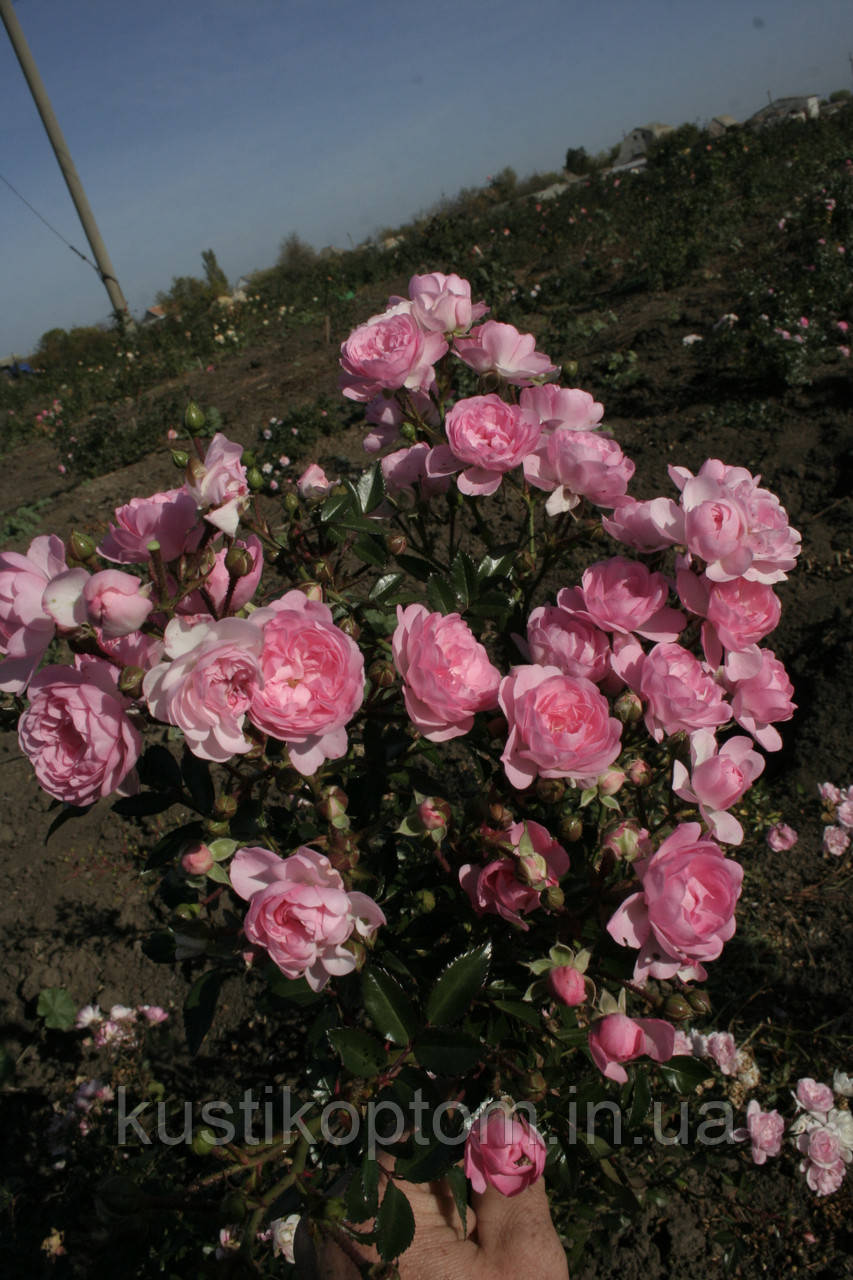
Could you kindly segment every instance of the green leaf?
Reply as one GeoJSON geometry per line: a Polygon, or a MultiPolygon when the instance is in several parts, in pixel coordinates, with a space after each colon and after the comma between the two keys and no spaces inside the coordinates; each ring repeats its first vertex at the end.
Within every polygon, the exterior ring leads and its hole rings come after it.
{"type": "Polygon", "coordinates": [[[433,571],[432,566],[426,561],[418,557],[406,553],[395,556],[395,562],[410,575],[420,581],[427,582],[433,571]]]}
{"type": "Polygon", "coordinates": [[[391,1261],[400,1256],[410,1245],[414,1236],[415,1225],[413,1212],[406,1196],[389,1180],[376,1220],[376,1243],[379,1253],[385,1261],[391,1261]]]}
{"type": "Polygon", "coordinates": [[[444,1025],[453,1022],[462,1016],[483,987],[488,975],[492,951],[491,941],[460,955],[449,964],[436,981],[428,997],[426,1008],[427,1020],[433,1025],[444,1025]]]}
{"type": "Polygon", "coordinates": [[[45,1026],[52,1030],[68,1031],[74,1026],[77,1011],[75,1003],[66,989],[62,987],[50,987],[42,990],[39,996],[37,1006],[37,1014],[44,1019],[45,1026]]]}
{"type": "Polygon", "coordinates": [[[378,1206],[378,1186],[379,1166],[377,1161],[366,1157],[362,1168],[354,1171],[345,1195],[347,1218],[354,1222],[362,1222],[375,1217],[378,1206]]]}
{"type": "Polygon", "coordinates": [[[463,1238],[467,1238],[467,1204],[468,1184],[463,1169],[458,1165],[453,1165],[444,1176],[450,1185],[457,1211],[463,1226],[463,1238]]]}
{"type": "Polygon", "coordinates": [[[215,862],[206,873],[206,876],[214,882],[230,886],[231,882],[228,873],[225,868],[215,862]]]}
{"type": "Polygon", "coordinates": [[[166,794],[148,791],[127,797],[120,798],[112,804],[112,810],[120,816],[129,817],[137,817],[150,816],[161,813],[172,806],[175,802],[175,796],[171,794],[166,794]]]}
{"type": "Polygon", "coordinates": [[[458,1030],[445,1027],[435,1027],[424,1030],[418,1037],[414,1047],[416,1056],[421,1067],[438,1075],[455,1076],[464,1074],[476,1065],[484,1056],[485,1048],[476,1037],[458,1030]]]}
{"type": "Polygon", "coordinates": [[[183,1010],[186,1039],[191,1054],[197,1053],[212,1024],[222,985],[227,975],[226,971],[220,969],[207,971],[193,985],[186,997],[183,1010]]]}
{"type": "Polygon", "coordinates": [[[181,791],[181,776],[179,764],[170,751],[163,744],[154,744],[146,750],[140,758],[137,766],[140,780],[143,786],[160,791],[181,791]]]}
{"type": "Polygon", "coordinates": [[[492,1002],[494,1007],[525,1023],[537,1030],[542,1030],[542,1018],[539,1009],[520,1001],[496,1000],[492,1002]]]}
{"type": "Polygon", "coordinates": [[[459,603],[460,611],[464,611],[476,595],[478,586],[477,571],[470,556],[460,550],[450,567],[450,581],[459,603]]]}
{"type": "Polygon", "coordinates": [[[388,557],[388,553],[384,544],[378,537],[365,535],[358,539],[352,546],[352,553],[365,563],[375,566],[384,566],[388,557]]]}
{"type": "Polygon", "coordinates": [[[457,1162],[460,1152],[454,1144],[445,1142],[438,1138],[429,1146],[416,1145],[411,1156],[398,1158],[395,1165],[395,1174],[412,1183],[436,1181],[445,1175],[448,1169],[457,1162]]]}
{"type": "Polygon", "coordinates": [[[442,614],[446,614],[458,611],[456,595],[453,587],[447,579],[437,574],[432,574],[427,583],[427,599],[431,609],[442,614]]]}
{"type": "Polygon", "coordinates": [[[320,518],[322,523],[329,523],[336,520],[340,515],[352,506],[352,492],[345,492],[338,494],[332,494],[324,502],[320,510],[320,518]]]}
{"type": "Polygon", "coordinates": [[[384,479],[380,463],[376,462],[369,469],[362,473],[354,488],[360,511],[364,514],[371,512],[384,500],[386,494],[384,479]]]}
{"type": "Polygon", "coordinates": [[[386,1063],[386,1054],[381,1043],[368,1033],[357,1028],[333,1028],[326,1033],[331,1044],[340,1057],[344,1066],[355,1075],[364,1078],[373,1078],[386,1063]]]}
{"type": "Polygon", "coordinates": [[[677,1055],[664,1064],[660,1064],[658,1069],[665,1082],[672,1088],[681,1093],[690,1093],[712,1074],[707,1065],[690,1056],[684,1055],[677,1055]]]}
{"type": "Polygon", "coordinates": [[[505,577],[509,575],[517,557],[517,550],[513,547],[511,550],[485,555],[480,562],[476,570],[477,578],[481,582],[494,577],[505,577]]]}
{"type": "Polygon", "coordinates": [[[404,580],[405,574],[398,572],[389,572],[378,579],[369,592],[369,598],[380,603],[394,592],[404,580]]]}
{"type": "Polygon", "coordinates": [[[215,798],[215,793],[208,762],[193,755],[188,748],[184,751],[181,766],[181,772],[194,806],[200,813],[207,815],[211,813],[215,798]]]}
{"type": "Polygon", "coordinates": [[[395,1044],[402,1046],[411,1042],[419,1023],[415,1009],[399,982],[383,969],[377,966],[369,966],[362,973],[362,995],[364,1006],[380,1035],[395,1044]]]}

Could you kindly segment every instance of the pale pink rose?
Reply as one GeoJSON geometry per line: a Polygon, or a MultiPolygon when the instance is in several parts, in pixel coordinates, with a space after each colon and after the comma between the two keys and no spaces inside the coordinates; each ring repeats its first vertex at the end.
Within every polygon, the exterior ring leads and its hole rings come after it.
{"type": "Polygon", "coordinates": [[[149,596],[150,586],[146,589],[137,577],[117,570],[106,570],[90,575],[83,588],[82,597],[90,623],[94,626],[100,628],[107,639],[122,637],[139,630],[153,609],[153,603],[149,596]]]}
{"type": "Polygon", "coordinates": [[[392,638],[392,652],[395,665],[404,682],[404,697],[408,715],[417,728],[431,741],[445,741],[469,732],[473,726],[475,713],[496,708],[500,673],[489,660],[487,652],[458,614],[429,613],[423,605],[416,603],[397,610],[398,623],[392,638]]]}
{"type": "Polygon", "coordinates": [[[850,838],[845,830],[839,826],[831,825],[824,828],[822,840],[822,847],[825,852],[837,857],[843,856],[850,844],[850,838]]]}
{"type": "Polygon", "coordinates": [[[818,785],[818,789],[821,798],[826,804],[834,806],[842,802],[842,793],[840,789],[832,783],[825,782],[818,785]]]}
{"type": "Polygon", "coordinates": [[[434,365],[449,349],[441,334],[424,331],[411,313],[412,302],[402,301],[357,327],[342,345],[340,363],[343,371],[338,381],[344,396],[360,402],[368,402],[384,389],[395,390],[402,388],[425,391],[430,389],[434,382],[434,365]]]}
{"type": "Polygon", "coordinates": [[[768,832],[766,839],[768,846],[775,852],[782,852],[794,847],[798,841],[798,833],[786,823],[775,823],[768,832]]]}
{"type": "Polygon", "coordinates": [[[195,497],[184,488],[154,494],[147,498],[136,498],[115,510],[115,523],[111,524],[98,549],[98,553],[106,559],[118,563],[143,563],[149,560],[148,543],[158,541],[162,558],[166,562],[173,560],[190,547],[197,527],[197,511],[195,497]]]}
{"type": "Polygon", "coordinates": [[[635,470],[634,463],[625,457],[616,442],[600,434],[562,428],[551,432],[524,460],[524,474],[529,483],[551,494],[546,504],[547,513],[553,516],[574,508],[584,497],[597,506],[613,507],[618,499],[625,495],[628,483],[635,470]]]}
{"type": "Polygon", "coordinates": [[[174,618],[165,629],[165,650],[170,660],[161,662],[147,672],[143,681],[143,693],[152,717],[181,729],[191,752],[199,758],[224,763],[234,755],[247,753],[254,744],[243,732],[244,722],[254,694],[261,682],[260,661],[263,634],[252,622],[237,618],[195,623],[192,619],[174,618]]]}
{"type": "Polygon", "coordinates": [[[142,1014],[145,1020],[152,1025],[158,1025],[169,1019],[169,1013],[160,1006],[153,1006],[146,1004],[137,1007],[137,1012],[142,1014]]]}
{"type": "Polygon", "coordinates": [[[566,675],[583,677],[595,683],[602,681],[609,672],[610,647],[607,636],[592,624],[582,620],[560,605],[558,596],[558,604],[542,606],[533,610],[528,619],[526,644],[515,638],[525,655],[531,662],[544,666],[555,666],[566,675]]]}
{"type": "Polygon", "coordinates": [[[677,643],[663,643],[657,645],[640,661],[637,691],[646,703],[645,719],[648,730],[656,741],[662,741],[664,736],[683,731],[689,732],[702,728],[715,728],[730,721],[731,709],[724,699],[724,692],[694,655],[677,643]]]}
{"type": "Polygon", "coordinates": [[[790,528],[786,512],[775,495],[759,486],[759,477],[754,477],[745,468],[729,466],[712,458],[705,462],[695,477],[687,468],[670,466],[668,473],[681,492],[681,502],[685,515],[685,539],[690,552],[706,561],[706,575],[714,582],[743,576],[751,580],[771,584],[784,580],[799,554],[801,538],[798,532],[790,528]]]}
{"type": "Polygon", "coordinates": [[[645,553],[661,550],[683,541],[684,522],[683,514],[677,504],[670,499],[661,497],[641,502],[625,495],[614,500],[612,515],[602,517],[602,525],[608,534],[631,549],[645,553]]]}
{"type": "Polygon", "coordinates": [[[503,474],[514,469],[537,444],[541,429],[535,416],[516,405],[508,404],[495,394],[460,399],[448,413],[445,424],[449,446],[434,450],[430,462],[430,473],[437,474],[442,470],[459,470],[460,463],[464,468],[457,481],[460,492],[471,495],[491,495],[499,488],[503,474]],[[448,450],[452,457],[444,457],[448,450]]]}
{"type": "Polygon", "coordinates": [[[431,332],[460,334],[468,331],[473,323],[490,310],[483,302],[472,304],[470,283],[456,274],[445,275],[439,271],[427,274],[412,276],[409,282],[409,294],[412,316],[423,329],[431,332]]]}
{"type": "Polygon", "coordinates": [[[837,823],[848,830],[853,829],[853,799],[848,797],[844,799],[838,804],[835,815],[837,823]]]}
{"type": "Polygon", "coordinates": [[[727,680],[731,693],[731,709],[735,719],[767,752],[781,749],[782,739],[773,724],[791,719],[797,706],[790,700],[794,690],[783,665],[770,650],[762,649],[758,651],[760,667],[756,673],[737,681],[727,680]]]}
{"type": "Polygon", "coordinates": [[[28,692],[30,704],[18,725],[20,746],[31,762],[40,785],[50,795],[73,806],[83,807],[124,787],[132,790],[133,780],[129,778],[142,748],[141,736],[125,712],[130,702],[119,693],[115,683],[116,669],[101,659],[81,659],[79,669],[65,666],[47,666],[31,680],[28,692]]]}
{"type": "Polygon", "coordinates": [[[681,612],[668,606],[670,583],[663,574],[651,572],[643,563],[618,556],[592,564],[583,572],[581,588],[564,588],[558,596],[558,603],[575,611],[580,617],[605,631],[635,633],[652,640],[671,641],[683,630],[686,620],[681,612]]]}
{"type": "Polygon", "coordinates": [[[52,578],[45,589],[42,599],[42,607],[45,612],[61,630],[74,630],[90,621],[88,610],[84,597],[84,590],[92,575],[84,567],[71,569],[52,578]]]}
{"type": "Polygon", "coordinates": [[[492,1187],[508,1198],[520,1193],[536,1182],[543,1172],[546,1158],[546,1146],[539,1133],[521,1113],[512,1113],[506,1105],[497,1104],[481,1114],[473,1123],[466,1140],[464,1156],[464,1171],[475,1193],[480,1194],[492,1187]]]}
{"type": "Polygon", "coordinates": [[[741,890],[744,869],[736,862],[727,858],[715,841],[703,837],[699,823],[679,824],[651,858],[633,864],[643,889],[628,897],[606,925],[609,933],[621,945],[639,948],[634,978],[643,984],[649,977],[705,980],[704,961],[716,959],[735,931],[734,909],[741,890]]]}
{"type": "Polygon", "coordinates": [[[522,334],[514,326],[494,321],[488,321],[472,330],[470,337],[454,339],[453,349],[463,362],[479,373],[495,372],[506,381],[516,386],[525,386],[558,371],[546,354],[535,351],[535,337],[531,334],[522,334]]]}
{"type": "Polygon", "coordinates": [[[754,1164],[763,1165],[769,1157],[775,1157],[780,1154],[785,1127],[785,1121],[777,1110],[763,1111],[756,1100],[752,1098],[747,1107],[747,1128],[735,1130],[732,1136],[741,1141],[748,1138],[751,1144],[751,1153],[754,1164]]]}
{"type": "Polygon", "coordinates": [[[713,584],[708,597],[707,617],[724,648],[731,651],[741,651],[758,642],[773,631],[778,624],[781,613],[781,603],[770,585],[742,578],[736,578],[713,584]]]}
{"type": "MultiPolygon", "coordinates": [[[[816,1164],[809,1161],[802,1161],[799,1167],[801,1172],[805,1172],[809,1187],[819,1196],[833,1194],[841,1185],[846,1174],[845,1162],[839,1158],[834,1164],[827,1166],[816,1164]]],[[[842,351],[849,354],[849,349],[842,347],[842,351]]]]}
{"type": "Polygon", "coordinates": [[[569,965],[560,965],[550,970],[548,977],[548,986],[553,996],[567,1006],[574,1007],[584,1003],[587,997],[586,990],[586,980],[583,974],[577,969],[569,965]]]}
{"type": "Polygon", "coordinates": [[[310,463],[297,480],[297,489],[302,498],[311,501],[322,501],[329,495],[336,482],[329,479],[321,466],[316,463],[310,463]]]}
{"type": "Polygon", "coordinates": [[[451,483],[450,475],[431,477],[427,470],[428,457],[431,451],[427,442],[420,442],[408,447],[404,448],[387,455],[381,459],[381,466],[387,492],[394,496],[405,495],[412,501],[416,496],[426,499],[437,493],[447,492],[451,483]]]}
{"type": "Polygon", "coordinates": [[[459,880],[477,914],[496,914],[526,930],[527,926],[520,917],[540,907],[540,894],[546,889],[556,885],[569,869],[569,857],[565,850],[542,825],[533,821],[512,824],[506,834],[510,847],[509,856],[492,861],[485,866],[466,864],[459,869],[459,880]],[[522,842],[526,834],[527,840],[523,849],[522,842]]]}
{"type": "Polygon", "coordinates": [[[243,446],[228,440],[224,434],[216,433],[210,442],[203,463],[189,465],[186,489],[191,494],[207,521],[231,537],[236,533],[239,517],[249,500],[249,493],[245,467],[241,462],[243,446]]]}
{"type": "Polygon", "coordinates": [[[690,735],[691,774],[681,761],[675,761],[673,768],[673,792],[681,798],[698,805],[701,815],[715,837],[723,843],[736,845],[743,842],[743,829],[735,817],[727,812],[746,792],[764,769],[765,759],[753,749],[752,739],[745,736],[732,737],[718,750],[714,734],[708,730],[698,730],[690,735]]]}
{"type": "Polygon", "coordinates": [[[16,694],[23,693],[34,672],[42,660],[55,634],[55,622],[44,607],[44,593],[51,580],[67,572],[64,543],[55,535],[42,535],[32,540],[26,554],[9,551],[0,553],[0,653],[6,655],[0,666],[0,690],[16,694]]]}
{"type": "Polygon", "coordinates": [[[713,1060],[724,1075],[731,1076],[735,1074],[737,1070],[738,1051],[734,1037],[729,1032],[712,1032],[705,1038],[703,1056],[709,1057],[713,1060]]]}
{"type": "Polygon", "coordinates": [[[141,632],[132,632],[125,636],[114,638],[105,637],[102,633],[97,633],[99,645],[103,653],[121,666],[136,666],[145,671],[162,660],[164,650],[163,641],[154,635],[146,635],[141,632]]]}
{"type": "Polygon", "coordinates": [[[594,431],[603,417],[604,406],[593,399],[592,395],[578,388],[564,388],[552,383],[522,389],[519,401],[522,408],[533,413],[542,425],[543,430],[549,432],[559,428],[577,430],[594,431]]]}
{"type": "Polygon", "coordinates": [[[845,1165],[851,1161],[851,1150],[841,1141],[837,1133],[820,1123],[815,1123],[797,1137],[796,1144],[805,1157],[798,1168],[806,1174],[808,1186],[818,1195],[832,1194],[841,1184],[846,1172],[845,1165]]]}
{"type": "Polygon", "coordinates": [[[608,702],[593,683],[583,678],[564,675],[558,668],[532,664],[516,668],[500,683],[499,702],[508,722],[509,734],[502,758],[507,778],[514,787],[524,789],[537,777],[593,780],[618,758],[621,747],[621,723],[610,715],[608,702]]]}
{"type": "Polygon", "coordinates": [[[293,767],[306,776],[314,773],[325,760],[344,756],[348,744],[346,726],[361,705],[364,692],[364,659],[356,643],[335,624],[329,607],[318,601],[311,601],[300,590],[292,590],[270,605],[252,614],[252,623],[263,627],[263,644],[260,661],[263,680],[252,696],[250,719],[259,729],[286,743],[293,767]]]}
{"type": "Polygon", "coordinates": [[[635,1019],[621,1013],[611,1013],[593,1023],[588,1032],[588,1047],[594,1062],[605,1077],[619,1083],[626,1083],[628,1078],[627,1072],[622,1064],[642,1056],[647,1056],[658,1062],[668,1061],[674,1054],[675,1031],[670,1023],[661,1019],[645,1018],[635,1019]]]}
{"type": "Polygon", "coordinates": [[[331,977],[340,977],[355,970],[356,954],[345,945],[354,933],[360,938],[369,938],[386,919],[374,900],[359,892],[348,892],[341,877],[325,856],[303,845],[286,859],[261,847],[245,847],[236,851],[228,868],[233,889],[250,903],[243,928],[251,944],[265,949],[279,969],[290,979],[304,976],[313,991],[321,990],[331,977]]]}
{"type": "Polygon", "coordinates": [[[236,540],[231,544],[234,549],[247,551],[251,566],[250,572],[235,579],[230,599],[228,593],[231,578],[225,562],[230,549],[228,546],[220,548],[216,553],[211,570],[205,575],[203,590],[193,592],[181,601],[177,611],[182,614],[206,613],[211,605],[214,615],[221,615],[228,599],[228,613],[236,613],[253,598],[262,575],[264,563],[263,550],[260,540],[253,534],[245,540],[236,540]]]}
{"type": "Polygon", "coordinates": [[[804,1109],[819,1116],[821,1120],[825,1121],[829,1112],[834,1107],[834,1097],[832,1089],[828,1085],[818,1082],[812,1077],[798,1078],[795,1095],[797,1100],[804,1109]]]}

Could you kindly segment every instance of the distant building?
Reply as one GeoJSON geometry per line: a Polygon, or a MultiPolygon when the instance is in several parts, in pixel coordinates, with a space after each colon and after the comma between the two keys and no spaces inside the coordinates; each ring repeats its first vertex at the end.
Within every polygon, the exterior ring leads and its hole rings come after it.
{"type": "Polygon", "coordinates": [[[635,127],[623,138],[615,161],[612,167],[615,170],[622,168],[642,167],[637,162],[645,163],[650,144],[659,138],[673,132],[673,127],[659,122],[652,122],[643,126],[635,127]]]}
{"type": "Polygon", "coordinates": [[[749,128],[756,130],[790,120],[798,120],[817,119],[820,113],[820,100],[817,94],[795,97],[788,97],[775,100],[751,116],[746,123],[749,128]]]}
{"type": "Polygon", "coordinates": [[[709,123],[708,130],[711,137],[719,137],[731,129],[739,127],[739,122],[732,116],[728,114],[721,114],[714,117],[709,123]]]}
{"type": "Polygon", "coordinates": [[[165,308],[158,304],[147,307],[142,319],[142,325],[149,325],[164,320],[166,316],[165,308]]]}

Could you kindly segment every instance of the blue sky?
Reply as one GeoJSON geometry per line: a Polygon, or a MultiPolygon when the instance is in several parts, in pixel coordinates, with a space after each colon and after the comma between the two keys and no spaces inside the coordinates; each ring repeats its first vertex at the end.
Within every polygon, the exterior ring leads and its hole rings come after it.
{"type": "MultiPolygon", "coordinates": [[[[139,314],[176,275],[202,275],[201,250],[213,247],[229,279],[274,263],[282,239],[294,231],[316,247],[357,243],[384,226],[399,224],[440,199],[510,164],[520,176],[560,168],[568,145],[598,152],[647,120],[702,123],[723,111],[743,120],[773,97],[853,87],[848,52],[853,52],[853,7],[843,0],[523,0],[111,0],[14,0],[16,9],[132,312],[139,314]]],[[[47,328],[99,322],[109,314],[109,301],[95,272],[64,245],[0,181],[0,354],[29,351],[47,328]]],[[[88,245],[4,28],[0,24],[0,173],[71,243],[89,255],[88,245]]]]}

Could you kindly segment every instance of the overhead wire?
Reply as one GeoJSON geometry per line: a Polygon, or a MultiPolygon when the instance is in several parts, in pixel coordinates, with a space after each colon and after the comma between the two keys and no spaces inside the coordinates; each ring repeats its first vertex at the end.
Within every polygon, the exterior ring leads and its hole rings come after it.
{"type": "Polygon", "coordinates": [[[103,279],[102,274],[97,266],[88,256],[73,245],[54,227],[39,212],[13,185],[4,175],[0,173],[0,180],[34,213],[37,218],[73,252],[94,269],[99,278],[103,279]]]}

